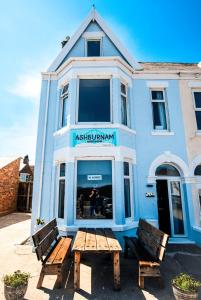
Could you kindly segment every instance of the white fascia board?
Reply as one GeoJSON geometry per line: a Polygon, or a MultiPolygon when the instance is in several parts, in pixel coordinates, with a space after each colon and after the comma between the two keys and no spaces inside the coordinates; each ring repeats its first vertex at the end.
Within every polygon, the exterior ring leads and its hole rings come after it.
{"type": "Polygon", "coordinates": [[[83,33],[91,21],[96,21],[108,36],[117,48],[122,54],[131,66],[136,70],[142,70],[142,68],[140,64],[135,60],[133,58],[129,53],[127,50],[113,33],[102,18],[100,16],[93,8],[87,17],[80,26],[76,32],[71,38],[67,44],[65,45],[60,53],[53,62],[48,69],[48,71],[55,71],[62,62],[66,56],[72,48],[83,33]]]}

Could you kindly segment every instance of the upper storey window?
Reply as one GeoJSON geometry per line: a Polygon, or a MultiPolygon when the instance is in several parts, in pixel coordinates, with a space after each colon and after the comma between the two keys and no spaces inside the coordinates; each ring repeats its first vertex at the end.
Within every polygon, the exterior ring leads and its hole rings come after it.
{"type": "Polygon", "coordinates": [[[78,118],[78,122],[91,122],[95,123],[104,122],[110,122],[110,79],[80,79],[79,90],[79,101],[78,118]]]}
{"type": "Polygon", "coordinates": [[[67,84],[62,88],[60,97],[61,101],[61,117],[60,115],[61,120],[60,121],[61,127],[63,127],[67,125],[67,118],[69,107],[68,109],[69,105],[69,85],[67,84]]]}
{"type": "Polygon", "coordinates": [[[152,106],[153,114],[153,126],[154,130],[168,130],[167,117],[167,105],[166,103],[164,90],[152,90],[151,93],[152,106]]]}
{"type": "Polygon", "coordinates": [[[127,86],[125,84],[121,83],[121,123],[126,126],[128,126],[128,109],[127,92],[127,86]]]}
{"type": "Polygon", "coordinates": [[[195,113],[197,125],[197,129],[200,130],[201,130],[201,91],[195,91],[193,92],[194,96],[194,101],[195,113]]]}
{"type": "Polygon", "coordinates": [[[90,57],[96,57],[100,56],[100,40],[87,40],[87,56],[90,57]]]}

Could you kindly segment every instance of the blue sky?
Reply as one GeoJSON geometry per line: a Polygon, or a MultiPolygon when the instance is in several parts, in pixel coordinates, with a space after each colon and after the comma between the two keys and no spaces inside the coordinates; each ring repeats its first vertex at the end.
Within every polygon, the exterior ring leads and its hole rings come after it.
{"type": "Polygon", "coordinates": [[[1,105],[0,114],[0,156],[12,156],[29,154],[32,162],[34,162],[40,87],[40,72],[46,69],[61,49],[60,43],[67,34],[71,36],[88,13],[93,3],[98,11],[116,34],[138,61],[200,62],[201,58],[201,0],[165,0],[90,0],[29,0],[10,0],[1,2],[0,17],[0,36],[1,40],[0,55],[0,101],[1,105]]]}

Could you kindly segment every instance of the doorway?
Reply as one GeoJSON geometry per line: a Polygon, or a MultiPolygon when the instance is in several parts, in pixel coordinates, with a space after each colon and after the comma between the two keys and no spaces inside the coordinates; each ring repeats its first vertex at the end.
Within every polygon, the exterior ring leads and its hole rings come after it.
{"type": "Polygon", "coordinates": [[[159,229],[163,231],[172,237],[179,237],[185,236],[186,232],[185,227],[183,198],[182,195],[180,175],[177,169],[173,166],[164,164],[158,167],[156,171],[157,180],[156,181],[157,200],[158,208],[158,215],[159,229]]]}

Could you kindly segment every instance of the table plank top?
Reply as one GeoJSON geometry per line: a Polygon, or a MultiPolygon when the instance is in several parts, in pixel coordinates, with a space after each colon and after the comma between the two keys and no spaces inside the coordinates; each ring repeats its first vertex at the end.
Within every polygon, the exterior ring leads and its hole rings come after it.
{"type": "Polygon", "coordinates": [[[79,229],[76,234],[76,235],[72,249],[72,251],[89,252],[113,252],[118,251],[118,252],[122,251],[122,249],[118,241],[115,237],[111,229],[109,228],[102,228],[92,229],[87,228],[85,229],[79,229]]]}

